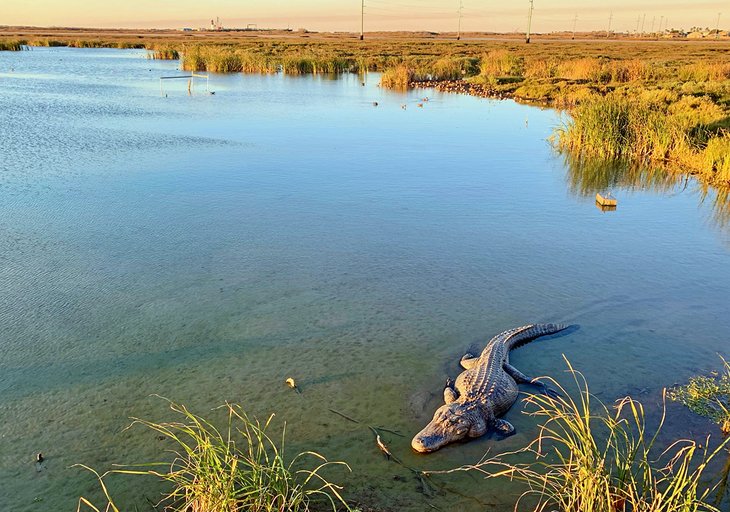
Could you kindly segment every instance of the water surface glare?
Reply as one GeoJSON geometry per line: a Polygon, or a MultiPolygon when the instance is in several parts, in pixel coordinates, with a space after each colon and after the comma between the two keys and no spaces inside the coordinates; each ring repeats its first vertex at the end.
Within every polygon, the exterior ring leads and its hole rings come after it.
{"type": "MultiPolygon", "coordinates": [[[[410,437],[424,426],[437,406],[446,375],[456,376],[458,359],[504,329],[531,322],[554,321],[580,324],[576,332],[527,346],[513,354],[512,363],[528,375],[552,375],[565,382],[563,354],[587,376],[592,389],[607,403],[628,393],[645,402],[654,418],[663,388],[721,365],[717,353],[728,356],[730,273],[728,236],[714,222],[710,200],[700,204],[695,186],[617,187],[618,211],[600,213],[565,162],[545,141],[560,120],[556,111],[428,91],[396,93],[377,88],[377,76],[311,77],[212,75],[209,95],[200,81],[188,97],[186,81],[169,81],[161,94],[158,76],[176,73],[176,63],[145,60],[143,51],[49,49],[0,54],[0,511],[74,510],[79,495],[100,496],[92,475],[68,466],[82,462],[103,471],[115,464],[159,460],[169,446],[141,428],[122,431],[131,416],[159,420],[171,418],[157,392],[203,413],[227,400],[240,403],[252,414],[286,420],[291,450],[313,449],[351,464],[353,473],[345,478],[351,497],[400,510],[505,510],[518,491],[501,483],[456,474],[437,480],[444,488],[433,498],[422,494],[412,473],[381,457],[368,430],[331,413],[329,408],[405,434],[385,436],[394,454],[410,466],[439,470],[477,461],[487,450],[513,450],[533,439],[537,428],[518,403],[507,415],[519,433],[503,441],[488,437],[423,457],[410,452],[410,437]],[[304,394],[296,395],[283,384],[287,376],[296,377],[304,394]],[[47,458],[41,472],[33,464],[37,451],[47,458]]],[[[126,510],[156,499],[159,489],[150,481],[112,477],[109,486],[126,510]]],[[[710,424],[671,406],[668,437],[717,433],[710,424]]]]}

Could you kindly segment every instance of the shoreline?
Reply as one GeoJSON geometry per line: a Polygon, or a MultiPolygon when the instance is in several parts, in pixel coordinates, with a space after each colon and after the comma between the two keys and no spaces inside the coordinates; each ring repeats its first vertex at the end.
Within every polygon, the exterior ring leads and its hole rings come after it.
{"type": "Polygon", "coordinates": [[[709,40],[548,39],[537,36],[534,43],[526,45],[515,35],[498,39],[466,39],[457,41],[435,33],[379,33],[383,38],[354,39],[353,34],[273,31],[203,32],[73,29],[0,29],[0,50],[7,34],[60,38],[4,41],[6,49],[16,49],[23,44],[46,46],[145,48],[150,58],[180,61],[181,70],[226,73],[334,74],[348,72],[383,72],[383,88],[433,88],[438,91],[494,99],[510,99],[524,104],[567,110],[571,116],[570,126],[556,129],[557,146],[576,154],[606,160],[626,159],[641,165],[654,165],[695,177],[713,187],[730,188],[730,40],[709,40]],[[668,120],[667,124],[656,120],[648,141],[641,133],[643,123],[658,109],[668,120]],[[635,103],[618,117],[595,119],[623,100],[635,103]],[[612,139],[606,133],[624,130],[625,118],[636,112],[644,112],[633,121],[628,131],[612,139]],[[581,127],[588,103],[603,103],[592,110],[593,121],[581,127]]]}

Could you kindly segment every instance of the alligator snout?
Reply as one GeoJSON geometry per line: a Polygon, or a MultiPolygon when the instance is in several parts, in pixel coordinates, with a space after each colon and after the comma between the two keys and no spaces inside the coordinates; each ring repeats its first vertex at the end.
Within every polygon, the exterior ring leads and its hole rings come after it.
{"type": "Polygon", "coordinates": [[[443,437],[432,435],[423,436],[419,434],[412,439],[411,446],[416,452],[425,453],[433,452],[441,447],[445,443],[443,437]]]}

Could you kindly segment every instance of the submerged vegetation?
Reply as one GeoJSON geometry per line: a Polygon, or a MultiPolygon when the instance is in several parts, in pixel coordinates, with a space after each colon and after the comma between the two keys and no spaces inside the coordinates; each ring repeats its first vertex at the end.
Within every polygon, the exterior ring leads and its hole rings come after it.
{"type": "Polygon", "coordinates": [[[528,510],[570,512],[580,511],[603,512],[671,512],[720,511],[708,501],[715,487],[706,485],[708,463],[725,451],[729,439],[710,451],[708,441],[700,444],[690,440],[676,441],[664,451],[657,443],[665,418],[663,414],[656,429],[648,427],[643,406],[629,397],[619,400],[612,410],[592,396],[583,377],[569,366],[578,390],[578,399],[574,400],[557,382],[552,381],[564,396],[556,399],[541,395],[531,395],[526,400],[532,416],[544,419],[536,440],[522,450],[483,459],[477,463],[448,471],[475,471],[484,474],[486,478],[507,478],[523,482],[527,487],[516,505],[516,511],[522,502],[534,498],[538,504],[526,506],[528,510]],[[534,459],[527,462],[512,462],[526,456],[534,459]]]}
{"type": "Polygon", "coordinates": [[[719,425],[723,433],[730,436],[730,362],[723,360],[723,372],[709,376],[693,376],[686,385],[675,388],[668,393],[670,398],[683,404],[695,413],[708,418],[719,425]]]}
{"type": "Polygon", "coordinates": [[[249,417],[239,405],[226,404],[223,408],[227,414],[227,428],[221,431],[210,421],[191,412],[184,406],[169,402],[170,408],[180,417],[179,421],[159,423],[136,419],[131,426],[139,424],[155,432],[160,439],[174,442],[173,461],[146,464],[111,471],[102,475],[87,467],[97,476],[107,503],[100,509],[87,498],[80,498],[77,510],[112,511],[116,512],[120,510],[112,498],[104,480],[109,474],[142,475],[153,476],[167,483],[169,490],[160,502],[168,512],[232,512],[239,511],[262,512],[306,512],[316,503],[323,503],[333,510],[350,509],[340,494],[340,487],[326,480],[323,474],[331,465],[349,468],[345,463],[328,461],[316,452],[306,451],[287,459],[285,452],[285,427],[278,442],[269,433],[273,416],[263,423],[249,417]]]}

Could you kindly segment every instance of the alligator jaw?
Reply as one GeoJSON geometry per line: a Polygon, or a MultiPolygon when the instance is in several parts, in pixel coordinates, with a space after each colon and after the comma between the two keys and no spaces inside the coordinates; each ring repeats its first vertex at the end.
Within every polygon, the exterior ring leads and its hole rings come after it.
{"type": "Polygon", "coordinates": [[[411,445],[414,450],[421,453],[429,453],[437,450],[446,445],[463,439],[468,436],[472,423],[470,415],[462,410],[462,405],[456,402],[441,406],[435,413],[431,422],[413,438],[411,445]]]}
{"type": "Polygon", "coordinates": [[[437,450],[448,442],[445,439],[439,436],[420,433],[414,437],[411,443],[413,450],[420,453],[429,453],[437,450]]]}

